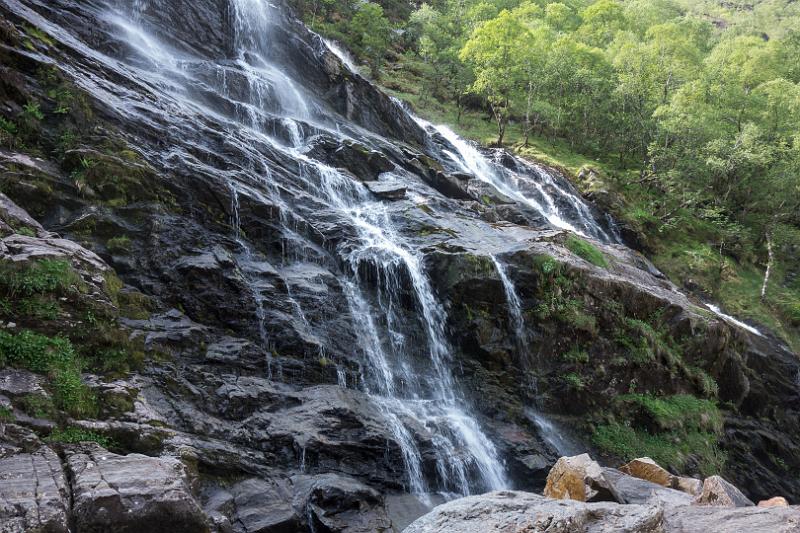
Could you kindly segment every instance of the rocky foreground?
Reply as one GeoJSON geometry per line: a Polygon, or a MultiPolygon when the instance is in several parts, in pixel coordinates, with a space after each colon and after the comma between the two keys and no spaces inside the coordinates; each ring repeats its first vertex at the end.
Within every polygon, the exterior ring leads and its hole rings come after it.
{"type": "Polygon", "coordinates": [[[619,469],[604,468],[585,455],[561,458],[549,474],[545,495],[514,491],[502,491],[464,498],[441,505],[406,528],[403,533],[484,533],[488,532],[527,533],[627,532],[632,533],[723,533],[756,532],[785,533],[800,531],[800,506],[788,506],[785,499],[778,497],[755,504],[745,497],[737,488],[717,475],[703,480],[675,477],[648,458],[637,459],[619,469]]]}

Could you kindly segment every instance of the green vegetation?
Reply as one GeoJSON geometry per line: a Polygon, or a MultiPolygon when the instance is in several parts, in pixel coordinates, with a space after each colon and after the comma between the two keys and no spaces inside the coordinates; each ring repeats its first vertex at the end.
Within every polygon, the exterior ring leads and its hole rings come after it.
{"type": "Polygon", "coordinates": [[[682,470],[691,455],[698,461],[700,471],[704,475],[718,474],[725,465],[726,454],[718,448],[717,441],[722,431],[722,418],[714,402],[683,394],[664,397],[658,397],[648,394],[629,394],[616,398],[614,410],[618,419],[629,420],[627,424],[620,424],[614,419],[597,427],[593,438],[594,442],[600,449],[626,460],[647,455],[660,464],[669,466],[677,470],[682,470]]]}
{"type": "Polygon", "coordinates": [[[68,443],[95,442],[105,448],[113,447],[115,443],[108,437],[104,436],[92,431],[77,427],[67,427],[67,428],[55,430],[46,440],[55,443],[68,443]]]}
{"type": "Polygon", "coordinates": [[[0,422],[12,422],[16,419],[11,408],[6,406],[0,406],[0,422]]]}
{"type": "Polygon", "coordinates": [[[68,290],[71,286],[79,286],[80,279],[67,261],[61,260],[44,259],[30,265],[21,266],[8,263],[0,263],[0,272],[3,276],[0,280],[0,286],[11,296],[29,296],[39,293],[62,291],[68,290]]]}
{"type": "Polygon", "coordinates": [[[111,253],[126,253],[131,251],[131,241],[129,237],[125,236],[119,236],[110,239],[107,241],[106,246],[111,253]]]}
{"type": "Polygon", "coordinates": [[[592,264],[602,268],[608,268],[608,263],[602,252],[597,248],[588,242],[574,235],[569,235],[566,240],[565,244],[570,251],[592,264]]]}
{"type": "Polygon", "coordinates": [[[29,331],[23,331],[15,335],[0,330],[0,367],[11,366],[28,369],[34,372],[47,375],[54,392],[54,399],[57,407],[75,416],[91,416],[96,410],[94,397],[82,382],[80,375],[82,364],[69,340],[58,337],[52,338],[29,331]]]}
{"type": "MultiPolygon", "coordinates": [[[[21,401],[22,410],[33,416],[59,420],[62,413],[75,417],[94,417],[99,413],[98,403],[94,395],[82,381],[81,372],[88,371],[112,376],[123,374],[141,365],[144,357],[139,341],[130,340],[128,332],[118,326],[114,308],[95,297],[88,297],[88,287],[68,260],[43,259],[27,263],[0,262],[0,317],[17,323],[15,330],[0,330],[0,366],[26,369],[43,376],[48,396],[28,396],[21,401]]],[[[114,276],[107,273],[104,288],[107,297],[116,303],[122,299],[131,313],[141,315],[145,302],[132,291],[120,298],[121,282],[114,276]]]]}

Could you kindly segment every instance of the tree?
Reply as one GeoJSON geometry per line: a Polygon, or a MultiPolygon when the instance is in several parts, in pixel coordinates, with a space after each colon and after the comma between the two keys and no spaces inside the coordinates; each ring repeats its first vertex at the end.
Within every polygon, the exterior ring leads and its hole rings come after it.
{"type": "Polygon", "coordinates": [[[349,24],[349,28],[354,40],[353,45],[357,54],[365,59],[370,67],[373,77],[377,77],[390,41],[391,28],[389,22],[385,17],[381,6],[371,2],[366,2],[359,5],[355,14],[349,24]]]}
{"type": "Polygon", "coordinates": [[[475,73],[475,81],[472,86],[473,91],[486,96],[498,129],[497,146],[502,145],[511,112],[512,100],[521,85],[525,52],[525,44],[530,37],[530,32],[519,16],[507,10],[503,10],[497,17],[484,23],[476,28],[460,53],[460,58],[472,66],[475,73]]]}

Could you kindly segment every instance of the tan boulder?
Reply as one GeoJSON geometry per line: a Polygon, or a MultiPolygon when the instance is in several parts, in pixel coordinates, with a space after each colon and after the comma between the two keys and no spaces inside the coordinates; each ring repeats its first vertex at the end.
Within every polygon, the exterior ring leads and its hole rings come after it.
{"type": "Polygon", "coordinates": [[[576,456],[560,458],[549,472],[543,496],[554,499],[567,499],[585,502],[608,501],[621,501],[619,496],[613,486],[605,477],[602,469],[598,463],[591,459],[588,453],[576,456]]]}
{"type": "Polygon", "coordinates": [[[756,505],[759,507],[787,507],[788,503],[786,499],[780,496],[776,496],[767,500],[758,501],[760,502],[756,505]]]}
{"type": "Polygon", "coordinates": [[[695,478],[674,476],[672,483],[672,488],[689,494],[693,496],[697,496],[702,492],[703,484],[701,480],[695,478]]]}
{"type": "Polygon", "coordinates": [[[712,476],[704,480],[701,494],[692,502],[696,505],[712,506],[735,507],[745,507],[756,505],[751,501],[736,487],[719,476],[712,476]]]}
{"type": "Polygon", "coordinates": [[[670,488],[684,492],[694,496],[699,495],[702,490],[702,481],[694,478],[682,477],[674,475],[659,465],[649,457],[641,457],[633,460],[619,468],[620,471],[630,476],[651,482],[665,487],[670,488]]]}
{"type": "Polygon", "coordinates": [[[658,465],[655,461],[648,457],[641,457],[633,460],[626,464],[621,466],[619,470],[628,475],[641,479],[666,487],[672,487],[674,475],[669,472],[665,469],[658,465]]]}

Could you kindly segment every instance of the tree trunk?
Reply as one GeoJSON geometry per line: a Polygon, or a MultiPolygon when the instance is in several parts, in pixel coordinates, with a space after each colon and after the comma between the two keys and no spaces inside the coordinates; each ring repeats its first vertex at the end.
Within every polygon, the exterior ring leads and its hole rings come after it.
{"type": "Polygon", "coordinates": [[[768,284],[772,266],[774,260],[772,240],[771,232],[767,229],[766,235],[765,233],[768,255],[768,260],[765,272],[765,274],[761,291],[761,302],[765,301],[768,284]]]}

